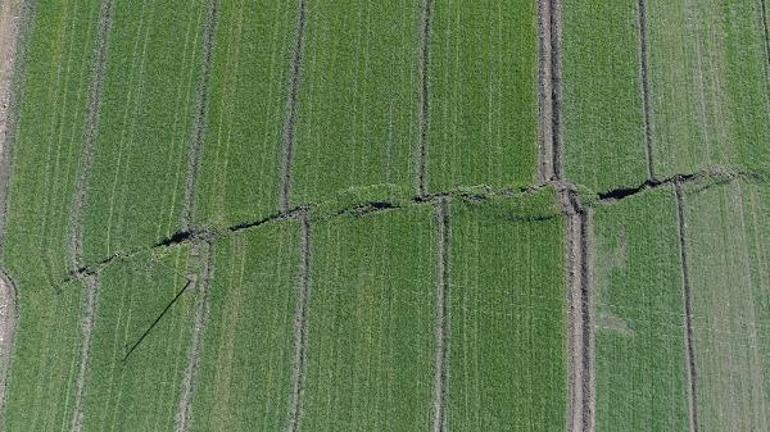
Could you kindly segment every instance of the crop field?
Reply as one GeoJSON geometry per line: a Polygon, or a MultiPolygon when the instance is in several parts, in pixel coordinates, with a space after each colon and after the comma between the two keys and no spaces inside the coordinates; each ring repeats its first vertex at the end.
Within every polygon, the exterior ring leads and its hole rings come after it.
{"type": "Polygon", "coordinates": [[[593,216],[595,249],[596,365],[596,430],[649,430],[686,431],[688,423],[687,395],[688,391],[685,354],[685,328],[681,265],[677,225],[677,210],[674,191],[669,188],[630,198],[614,205],[597,208],[593,216]]]}
{"type": "Polygon", "coordinates": [[[231,0],[16,0],[0,3],[0,431],[251,431],[300,432],[335,431],[706,432],[770,430],[770,206],[770,15],[765,0],[716,1],[458,0],[231,0]]]}

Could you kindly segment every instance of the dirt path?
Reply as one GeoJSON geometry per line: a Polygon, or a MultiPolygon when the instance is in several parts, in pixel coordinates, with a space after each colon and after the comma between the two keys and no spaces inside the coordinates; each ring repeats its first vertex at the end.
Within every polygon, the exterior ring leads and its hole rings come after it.
{"type": "MultiPolygon", "coordinates": [[[[17,44],[21,26],[23,8],[21,0],[9,0],[0,3],[0,247],[1,247],[6,207],[5,202],[8,181],[10,173],[10,154],[6,139],[9,134],[11,119],[13,73],[16,68],[17,44]]],[[[12,281],[4,271],[0,270],[0,409],[4,404],[8,370],[10,366],[14,335],[18,318],[15,288],[12,281]]]]}

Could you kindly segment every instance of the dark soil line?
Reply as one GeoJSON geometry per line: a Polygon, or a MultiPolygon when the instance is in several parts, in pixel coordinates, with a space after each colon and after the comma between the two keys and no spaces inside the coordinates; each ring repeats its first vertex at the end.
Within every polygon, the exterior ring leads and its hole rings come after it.
{"type": "Polygon", "coordinates": [[[446,432],[446,406],[448,379],[449,309],[449,301],[450,277],[449,273],[450,255],[450,219],[448,199],[440,199],[436,206],[436,211],[438,234],[438,252],[436,294],[436,303],[437,307],[435,335],[436,341],[434,388],[434,417],[433,432],[446,432]]]}
{"type": "Polygon", "coordinates": [[[654,149],[653,138],[654,132],[652,110],[652,91],[649,78],[649,56],[647,0],[638,0],[638,10],[639,32],[641,74],[643,101],[643,108],[645,128],[645,148],[647,167],[647,181],[653,181],[656,177],[654,167],[654,149]]]}
{"type": "Polygon", "coordinates": [[[688,391],[689,432],[699,432],[699,424],[697,408],[697,391],[698,381],[694,350],[694,338],[692,326],[692,294],[689,279],[689,266],[687,250],[686,232],[685,205],[683,192],[680,183],[676,182],[674,185],[676,200],[678,220],[679,238],[680,256],[682,267],[682,277],[685,337],[685,366],[687,375],[688,391]]]}
{"type": "Polygon", "coordinates": [[[87,385],[86,373],[89,367],[90,354],[92,341],[92,336],[96,318],[96,313],[97,299],[99,288],[99,280],[97,275],[91,275],[80,278],[85,287],[86,299],[84,319],[82,323],[82,342],[79,363],[79,369],[77,378],[71,429],[72,432],[81,432],[83,425],[83,407],[87,385]]]}
{"type": "Polygon", "coordinates": [[[552,107],[553,109],[551,74],[551,19],[550,0],[538,0],[539,36],[539,134],[538,138],[539,148],[539,180],[542,184],[552,179],[553,175],[553,162],[552,107]]]}
{"type": "Polygon", "coordinates": [[[219,0],[210,0],[202,40],[201,72],[197,89],[195,107],[195,117],[193,121],[190,146],[188,154],[188,172],[186,184],[182,222],[182,228],[189,231],[195,212],[195,195],[199,174],[200,156],[207,130],[207,124],[209,105],[209,85],[219,8],[219,0]]]}
{"type": "MultiPolygon", "coordinates": [[[[36,11],[36,0],[20,0],[21,2],[18,19],[7,30],[12,41],[7,53],[5,53],[7,61],[3,66],[3,72],[8,74],[0,83],[0,259],[4,258],[5,232],[6,217],[9,212],[9,204],[7,199],[13,168],[14,149],[17,133],[19,112],[19,103],[23,100],[26,42],[29,38],[33,28],[36,11]]],[[[12,2],[2,7],[13,8],[12,2]]]]}
{"type": "Polygon", "coordinates": [[[433,11],[433,0],[423,0],[423,7],[421,19],[421,40],[419,56],[419,72],[420,88],[419,101],[420,107],[419,130],[419,142],[418,151],[416,159],[417,189],[417,195],[421,197],[427,195],[427,165],[429,141],[430,87],[429,78],[430,56],[431,31],[433,11]]]}
{"type": "Polygon", "coordinates": [[[299,5],[295,44],[291,66],[291,74],[286,111],[286,117],[283,134],[281,154],[281,177],[282,181],[279,206],[281,212],[288,211],[291,201],[291,192],[293,177],[293,163],[296,125],[298,112],[299,93],[302,82],[302,74],[304,51],[304,43],[307,21],[306,0],[299,0],[299,5]]]}
{"type": "Polygon", "coordinates": [[[83,246],[83,215],[87,198],[87,190],[93,159],[93,150],[98,134],[99,118],[104,80],[106,73],[109,44],[109,35],[112,25],[114,9],[114,0],[102,0],[98,27],[97,46],[94,53],[88,102],[88,110],[85,135],[78,175],[69,222],[70,228],[70,251],[73,270],[82,266],[83,246]]]}
{"type": "Polygon", "coordinates": [[[584,432],[593,432],[595,428],[595,387],[594,360],[595,356],[593,310],[593,304],[590,237],[590,215],[588,209],[583,209],[579,211],[580,228],[580,281],[581,303],[582,335],[582,382],[583,390],[582,423],[584,432]]]}
{"type": "MultiPolygon", "coordinates": [[[[175,419],[176,427],[176,432],[186,432],[190,429],[192,410],[192,403],[197,387],[201,353],[203,349],[204,334],[207,327],[210,308],[209,293],[214,271],[214,246],[212,242],[206,242],[205,261],[202,276],[194,281],[197,292],[197,301],[187,363],[181,387],[180,400],[175,419]]],[[[195,245],[196,250],[200,245],[195,245]]]]}
{"type": "Polygon", "coordinates": [[[553,176],[553,180],[560,180],[564,179],[564,160],[561,132],[561,104],[562,100],[561,85],[561,59],[560,55],[561,33],[561,0],[549,0],[550,17],[551,55],[550,63],[551,65],[551,96],[552,106],[551,110],[552,122],[552,146],[553,160],[552,164],[553,176]]]}
{"type": "Polygon", "coordinates": [[[297,299],[294,320],[294,350],[292,380],[292,391],[290,397],[290,406],[288,428],[288,432],[299,432],[302,418],[302,400],[304,393],[304,389],[307,360],[308,309],[310,300],[311,288],[311,252],[312,244],[310,218],[306,211],[302,216],[301,258],[298,272],[297,291],[297,299]]]}

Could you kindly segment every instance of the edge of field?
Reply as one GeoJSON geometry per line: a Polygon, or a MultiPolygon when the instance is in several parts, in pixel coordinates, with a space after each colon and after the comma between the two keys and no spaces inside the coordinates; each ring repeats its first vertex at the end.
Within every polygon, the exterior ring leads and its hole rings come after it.
{"type": "MultiPolygon", "coordinates": [[[[24,24],[31,12],[22,0],[10,0],[0,4],[0,260],[2,259],[5,221],[7,207],[6,199],[11,172],[12,146],[12,138],[15,127],[15,102],[17,98],[15,92],[17,71],[21,66],[17,59],[20,55],[19,42],[22,36],[24,24]]],[[[18,306],[16,300],[16,289],[13,281],[0,266],[0,411],[5,406],[7,377],[12,359],[13,341],[18,320],[18,306]]]]}

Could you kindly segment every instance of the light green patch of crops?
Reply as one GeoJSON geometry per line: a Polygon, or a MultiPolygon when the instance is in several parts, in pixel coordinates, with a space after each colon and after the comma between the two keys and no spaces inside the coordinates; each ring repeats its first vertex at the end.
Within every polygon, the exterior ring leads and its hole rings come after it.
{"type": "Polygon", "coordinates": [[[308,362],[303,404],[302,429],[310,431],[375,430],[429,430],[432,422],[432,411],[434,346],[437,252],[437,230],[430,205],[360,217],[345,216],[312,226],[311,289],[308,322],[308,362]]]}
{"type": "Polygon", "coordinates": [[[244,1],[222,1],[218,22],[213,65],[207,139],[203,145],[196,204],[197,210],[196,220],[198,224],[211,224],[221,227],[262,218],[277,210],[279,200],[280,169],[282,134],[286,111],[287,97],[297,17],[297,1],[244,1]]]}
{"type": "Polygon", "coordinates": [[[684,295],[678,233],[677,205],[672,190],[667,188],[640,194],[611,205],[597,207],[593,215],[595,332],[596,366],[596,431],[688,431],[688,391],[685,349],[684,295]]]}
{"type": "Polygon", "coordinates": [[[90,180],[85,222],[84,254],[86,263],[97,261],[118,251],[150,245],[176,231],[180,227],[194,112],[194,102],[200,70],[200,54],[202,50],[202,31],[207,9],[205,0],[184,1],[163,0],[138,3],[118,1],[115,6],[112,30],[109,36],[109,56],[100,116],[99,133],[95,146],[93,167],[90,180]]]}
{"type": "Polygon", "coordinates": [[[262,229],[224,240],[215,245],[216,255],[212,282],[209,289],[210,309],[202,351],[198,385],[192,411],[192,431],[285,431],[288,423],[294,348],[293,326],[297,291],[300,244],[298,222],[292,221],[267,226],[262,229]]]}
{"type": "Polygon", "coordinates": [[[9,210],[3,247],[5,266],[16,284],[19,315],[9,377],[2,431],[64,431],[70,429],[81,344],[81,318],[83,313],[84,289],[80,283],[61,283],[70,268],[68,250],[68,219],[73,197],[84,134],[91,60],[99,12],[98,1],[86,0],[55,1],[40,0],[25,49],[25,73],[14,152],[13,169],[9,195],[9,210]]]}
{"type": "Polygon", "coordinates": [[[471,2],[453,1],[436,1],[434,7],[430,45],[429,86],[430,127],[429,136],[429,190],[446,190],[461,186],[488,184],[497,187],[511,183],[532,184],[537,175],[538,51],[537,2],[526,0],[500,2],[484,0],[471,2]]]}
{"type": "Polygon", "coordinates": [[[73,412],[81,345],[81,324],[84,311],[84,287],[78,283],[68,283],[53,287],[47,285],[45,278],[28,275],[16,279],[20,317],[14,342],[13,356],[6,395],[7,399],[4,416],[4,431],[70,431],[73,412]]]}
{"type": "Polygon", "coordinates": [[[697,398],[701,430],[767,430],[769,426],[770,404],[767,372],[763,366],[768,360],[768,337],[770,282],[767,257],[770,250],[768,226],[768,191],[766,186],[757,186],[737,181],[704,189],[688,188],[686,195],[687,246],[693,302],[694,353],[697,376],[697,398]]]}
{"type": "Polygon", "coordinates": [[[419,123],[417,61],[418,57],[420,0],[377,1],[339,0],[308,3],[304,59],[296,133],[293,190],[293,203],[315,202],[330,198],[337,190],[387,183],[406,188],[415,186],[415,160],[419,123]]]}
{"type": "Polygon", "coordinates": [[[637,0],[600,1],[584,0],[562,0],[562,38],[563,134],[565,166],[565,176],[576,183],[597,191],[637,185],[646,179],[646,163],[643,102],[640,65],[637,0]]]}
{"type": "Polygon", "coordinates": [[[563,430],[567,389],[566,373],[567,367],[565,333],[566,306],[564,248],[564,219],[553,211],[556,198],[551,194],[543,194],[550,202],[528,206],[531,214],[540,218],[523,218],[518,206],[508,206],[509,202],[487,203],[455,202],[450,207],[450,244],[449,311],[450,323],[447,408],[448,430],[460,431],[542,431],[563,430]]]}
{"type": "Polygon", "coordinates": [[[679,173],[693,172],[712,165],[730,165],[751,169],[763,169],[770,161],[770,150],[766,144],[770,138],[770,92],[767,51],[760,2],[740,1],[670,2],[663,0],[651,0],[649,5],[650,27],[650,64],[652,81],[655,159],[658,174],[663,177],[679,173]]]}
{"type": "Polygon", "coordinates": [[[186,284],[188,275],[199,273],[199,262],[191,258],[188,246],[171,250],[154,254],[144,253],[114,264],[100,273],[100,286],[97,293],[96,316],[93,330],[84,408],[84,431],[142,431],[169,430],[173,428],[178,405],[183,374],[187,366],[197,289],[193,285],[185,291],[130,355],[126,355],[186,284]]]}

